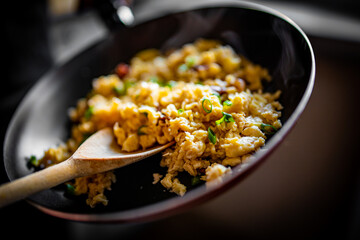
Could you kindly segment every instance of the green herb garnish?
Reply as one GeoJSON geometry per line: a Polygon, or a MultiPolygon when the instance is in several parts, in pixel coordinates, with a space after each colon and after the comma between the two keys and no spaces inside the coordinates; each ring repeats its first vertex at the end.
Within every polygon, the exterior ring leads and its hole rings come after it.
{"type": "Polygon", "coordinates": [[[29,160],[29,164],[35,167],[39,167],[40,163],[40,159],[37,159],[36,156],[32,155],[29,160]]]}
{"type": "Polygon", "coordinates": [[[146,135],[146,133],[142,131],[142,129],[147,127],[147,125],[143,125],[139,127],[137,133],[139,135],[146,135]]]}
{"type": "Polygon", "coordinates": [[[150,82],[156,83],[157,84],[162,87],[167,87],[171,88],[177,84],[175,81],[170,81],[166,82],[159,80],[159,78],[155,76],[154,76],[150,78],[150,82]]]}
{"type": "Polygon", "coordinates": [[[232,102],[229,100],[227,100],[223,102],[223,106],[232,106],[232,102]]]}
{"type": "Polygon", "coordinates": [[[129,81],[125,81],[124,84],[124,86],[126,90],[126,92],[128,88],[132,87],[137,83],[129,81]]]}
{"type": "Polygon", "coordinates": [[[262,124],[264,123],[260,124],[260,128],[262,132],[263,130],[263,132],[268,135],[272,135],[276,133],[278,129],[273,126],[269,124],[262,124]]]}
{"type": "Polygon", "coordinates": [[[224,122],[225,118],[224,115],[222,118],[216,121],[215,120],[216,125],[219,125],[224,122]]]}
{"type": "Polygon", "coordinates": [[[75,195],[75,187],[71,184],[66,184],[66,192],[71,195],[75,195]]]}
{"type": "Polygon", "coordinates": [[[158,77],[154,76],[152,76],[149,81],[155,83],[156,83],[160,85],[160,79],[159,81],[158,77]]]}
{"type": "Polygon", "coordinates": [[[235,121],[232,116],[233,115],[223,112],[222,113],[225,118],[225,122],[235,122],[235,121]]]}
{"type": "Polygon", "coordinates": [[[194,56],[188,56],[187,58],[186,56],[185,62],[186,66],[190,68],[194,66],[196,63],[197,58],[194,56]]]}
{"type": "Polygon", "coordinates": [[[181,115],[184,111],[184,109],[178,109],[178,115],[181,115]]]}
{"type": "Polygon", "coordinates": [[[233,115],[223,112],[222,111],[223,117],[215,122],[216,124],[217,125],[218,125],[224,122],[224,121],[228,123],[231,122],[235,122],[235,121],[232,116],[233,115]]]}
{"type": "Polygon", "coordinates": [[[170,88],[174,87],[177,83],[176,81],[170,81],[166,83],[165,82],[165,86],[169,87],[170,88]]]}
{"type": "Polygon", "coordinates": [[[198,185],[201,181],[200,176],[194,176],[191,180],[191,185],[193,186],[198,185]]]}
{"type": "Polygon", "coordinates": [[[116,95],[121,96],[122,96],[126,95],[126,91],[125,87],[114,87],[113,90],[114,91],[116,95]]]}
{"type": "Polygon", "coordinates": [[[183,64],[178,67],[178,71],[183,72],[187,71],[188,70],[188,66],[185,64],[183,64]]]}
{"type": "Polygon", "coordinates": [[[123,87],[114,87],[113,90],[114,91],[116,95],[121,96],[123,96],[127,94],[127,92],[128,88],[129,88],[135,85],[135,83],[134,82],[126,81],[125,81],[123,85],[123,87]]]}
{"type": "Polygon", "coordinates": [[[204,98],[202,101],[202,107],[206,113],[211,113],[212,111],[213,106],[212,105],[211,101],[207,98],[204,98]],[[210,105],[210,109],[206,107],[206,103],[208,103],[210,105]]]}
{"type": "Polygon", "coordinates": [[[209,126],[208,131],[208,139],[209,139],[211,143],[216,144],[217,138],[216,140],[216,136],[215,134],[209,126]]]}
{"type": "Polygon", "coordinates": [[[87,110],[85,111],[84,116],[86,120],[90,120],[93,115],[94,109],[94,107],[93,106],[89,106],[87,110]]]}

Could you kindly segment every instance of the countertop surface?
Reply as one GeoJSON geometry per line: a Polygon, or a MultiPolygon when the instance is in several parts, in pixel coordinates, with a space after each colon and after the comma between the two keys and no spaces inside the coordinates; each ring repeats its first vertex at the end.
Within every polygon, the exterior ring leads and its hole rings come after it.
{"type": "MultiPolygon", "coordinates": [[[[280,147],[251,175],[225,193],[198,206],[174,216],[152,222],[125,224],[91,224],[67,221],[49,216],[37,210],[24,201],[19,202],[0,210],[0,217],[2,234],[14,238],[27,237],[65,239],[138,239],[150,237],[156,239],[200,239],[220,237],[224,239],[232,237],[239,239],[324,239],[330,237],[338,239],[360,239],[360,185],[359,158],[356,151],[359,146],[359,130],[358,121],[360,80],[359,75],[360,43],[351,41],[331,39],[310,35],[316,58],[316,77],[314,89],[310,100],[298,123],[280,147]]],[[[50,30],[50,47],[56,63],[64,61],[72,54],[66,55],[61,49],[61,32],[73,24],[70,20],[65,20],[60,23],[54,24],[50,30]]],[[[100,24],[93,37],[94,41],[106,35],[100,24]]],[[[87,18],[92,19],[90,24],[99,24],[97,19],[85,14],[76,19],[80,22],[87,18]]],[[[2,164],[0,164],[1,183],[8,181],[2,164]]],[[[80,51],[83,45],[74,46],[73,52],[80,51]]],[[[6,127],[2,126],[2,142],[6,127]]]]}

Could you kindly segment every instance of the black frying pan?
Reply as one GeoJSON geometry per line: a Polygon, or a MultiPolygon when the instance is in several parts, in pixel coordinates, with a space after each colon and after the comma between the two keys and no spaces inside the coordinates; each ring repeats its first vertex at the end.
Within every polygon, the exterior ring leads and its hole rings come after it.
{"type": "Polygon", "coordinates": [[[77,100],[85,95],[91,89],[91,82],[95,77],[110,73],[119,62],[126,62],[138,51],[147,48],[159,48],[163,50],[179,47],[200,37],[216,39],[230,45],[239,53],[244,55],[254,62],[268,68],[273,78],[272,82],[266,86],[266,91],[282,90],[283,93],[280,100],[284,107],[282,118],[283,126],[267,143],[265,147],[255,155],[255,160],[245,167],[235,167],[231,176],[225,179],[223,183],[212,188],[208,188],[204,185],[192,187],[188,175],[179,175],[181,181],[188,185],[188,191],[183,198],[164,190],[160,184],[153,185],[152,172],[163,173],[167,170],[159,166],[161,156],[158,155],[123,168],[116,170],[117,182],[107,194],[110,203],[107,207],[99,206],[93,209],[85,205],[85,197],[74,197],[66,195],[62,186],[41,192],[26,199],[42,211],[61,218],[84,221],[139,221],[148,220],[169,215],[198,204],[219,194],[238,183],[258,166],[286,136],[304,109],[313,88],[315,72],[315,61],[311,46],[307,38],[297,25],[284,16],[270,9],[258,5],[240,2],[228,4],[221,1],[221,5],[201,7],[160,17],[155,14],[153,19],[130,28],[123,27],[112,33],[109,38],[94,45],[62,66],[53,69],[40,80],[26,96],[14,115],[7,132],[4,147],[4,157],[5,167],[10,180],[25,176],[33,171],[26,166],[26,158],[34,154],[41,156],[44,150],[69,138],[70,125],[67,115],[68,108],[75,105],[77,100]]]}

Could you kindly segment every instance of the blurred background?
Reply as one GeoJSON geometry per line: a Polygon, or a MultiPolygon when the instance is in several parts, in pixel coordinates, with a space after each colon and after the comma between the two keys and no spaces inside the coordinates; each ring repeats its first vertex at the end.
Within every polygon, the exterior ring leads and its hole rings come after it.
{"type": "MultiPolygon", "coordinates": [[[[232,238],[243,239],[340,239],[360,239],[360,167],[358,155],[356,151],[359,146],[359,129],[357,125],[359,108],[360,26],[360,2],[356,0],[264,0],[255,2],[274,8],[293,19],[309,37],[314,49],[317,68],[315,84],[312,96],[298,123],[285,141],[258,170],[236,186],[220,196],[180,214],[152,222],[125,224],[91,224],[67,221],[46,215],[23,201],[0,210],[1,234],[17,238],[28,237],[60,239],[138,239],[145,238],[168,239],[232,238]]],[[[108,36],[118,25],[119,19],[102,18],[115,12],[111,7],[114,1],[87,0],[35,0],[31,1],[7,1],[3,7],[6,17],[2,16],[3,41],[1,53],[3,57],[0,102],[1,119],[0,134],[1,147],[11,117],[22,98],[41,76],[55,66],[65,62],[91,45],[108,36]]],[[[170,6],[179,6],[179,0],[134,0],[131,6],[136,23],[147,20],[155,12],[166,13],[170,6]]],[[[0,184],[8,181],[2,162],[0,168],[0,184]]],[[[181,4],[185,4],[190,0],[182,0],[181,4]]]]}

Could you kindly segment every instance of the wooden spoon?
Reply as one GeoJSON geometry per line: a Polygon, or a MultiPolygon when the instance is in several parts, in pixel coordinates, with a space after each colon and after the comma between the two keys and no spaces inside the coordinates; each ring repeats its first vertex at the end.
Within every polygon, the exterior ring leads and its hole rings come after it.
{"type": "Polygon", "coordinates": [[[111,128],[105,128],[95,133],[84,142],[70,158],[60,163],[47,168],[24,177],[2,185],[0,188],[0,208],[14,202],[25,198],[33,194],[50,188],[75,178],[90,175],[107,171],[125,166],[153,155],[171,146],[174,142],[169,143],[151,148],[144,151],[138,151],[129,153],[125,152],[121,152],[120,147],[115,143],[113,134],[111,128]]]}

